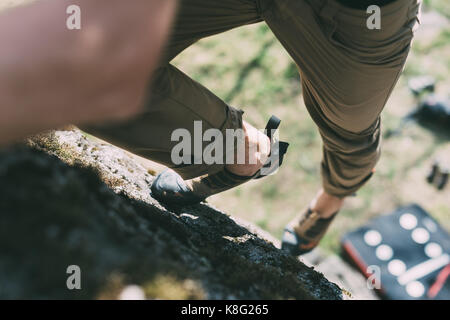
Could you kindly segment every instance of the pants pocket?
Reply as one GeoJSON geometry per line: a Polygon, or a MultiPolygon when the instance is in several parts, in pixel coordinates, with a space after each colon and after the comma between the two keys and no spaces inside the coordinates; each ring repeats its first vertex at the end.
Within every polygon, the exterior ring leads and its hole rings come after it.
{"type": "Polygon", "coordinates": [[[330,30],[328,36],[328,40],[337,48],[342,51],[352,59],[362,63],[374,65],[395,64],[402,59],[405,54],[409,51],[410,45],[414,34],[413,30],[414,26],[403,25],[392,32],[392,30],[384,37],[378,30],[372,32],[377,32],[376,36],[371,35],[369,30],[359,30],[355,27],[342,25],[336,23],[330,30]]]}
{"type": "Polygon", "coordinates": [[[342,51],[352,59],[358,62],[373,65],[381,65],[394,63],[403,57],[404,55],[409,49],[412,40],[412,36],[410,30],[404,29],[399,32],[395,37],[386,41],[376,41],[369,39],[356,41],[342,35],[337,28],[329,34],[328,39],[337,49],[342,51]]]}

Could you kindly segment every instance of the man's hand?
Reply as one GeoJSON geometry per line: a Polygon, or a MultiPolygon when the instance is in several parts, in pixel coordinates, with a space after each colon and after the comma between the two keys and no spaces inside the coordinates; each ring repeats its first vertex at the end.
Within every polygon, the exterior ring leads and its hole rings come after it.
{"type": "Polygon", "coordinates": [[[267,135],[257,129],[245,121],[243,121],[243,129],[245,137],[245,157],[245,163],[238,163],[238,154],[235,155],[235,159],[236,163],[226,165],[227,170],[239,176],[253,176],[266,162],[270,153],[271,142],[267,135]]]}
{"type": "Polygon", "coordinates": [[[87,124],[122,119],[137,114],[140,109],[152,71],[155,67],[162,47],[167,36],[175,9],[176,0],[135,0],[131,1],[115,0],[48,0],[36,2],[28,6],[11,9],[0,15],[0,145],[22,138],[30,134],[68,124],[87,124]],[[66,28],[67,7],[74,4],[81,8],[81,30],[70,30],[66,28]]]}

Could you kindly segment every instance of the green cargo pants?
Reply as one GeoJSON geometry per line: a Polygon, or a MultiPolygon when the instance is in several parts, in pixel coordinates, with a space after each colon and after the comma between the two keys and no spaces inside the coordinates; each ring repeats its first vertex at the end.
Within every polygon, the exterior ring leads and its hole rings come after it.
{"type": "Polygon", "coordinates": [[[223,164],[174,165],[171,160],[171,149],[177,142],[171,140],[171,133],[178,128],[185,128],[193,133],[193,121],[202,120],[203,130],[216,127],[220,130],[242,128],[242,111],[231,107],[203,86],[170,64],[171,60],[182,51],[200,39],[244,25],[265,21],[298,66],[301,76],[305,104],[312,118],[318,126],[323,142],[322,176],[324,189],[330,194],[342,197],[352,194],[369,179],[380,154],[380,114],[396,83],[403,68],[419,18],[420,0],[399,0],[381,8],[381,29],[370,30],[366,24],[369,14],[365,11],[347,8],[332,0],[182,0],[175,25],[162,62],[154,77],[150,90],[151,96],[142,114],[125,123],[84,128],[89,132],[139,155],[161,163],[174,169],[185,179],[223,170],[223,164]]]}

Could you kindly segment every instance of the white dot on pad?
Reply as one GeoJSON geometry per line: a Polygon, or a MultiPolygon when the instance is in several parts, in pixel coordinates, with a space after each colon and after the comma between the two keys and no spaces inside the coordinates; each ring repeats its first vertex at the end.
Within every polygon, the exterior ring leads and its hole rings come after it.
{"type": "Polygon", "coordinates": [[[368,230],[364,235],[364,240],[368,246],[375,246],[379,244],[382,240],[382,236],[381,235],[378,231],[374,230],[368,230]]]}
{"type": "Polygon", "coordinates": [[[391,247],[387,245],[381,245],[377,247],[376,252],[376,256],[381,260],[386,261],[392,258],[393,254],[393,251],[391,247]]]}
{"type": "Polygon", "coordinates": [[[417,281],[412,281],[414,282],[410,282],[406,287],[406,290],[408,294],[412,297],[416,298],[420,297],[424,294],[425,290],[423,284],[417,281]]]}
{"type": "Polygon", "coordinates": [[[396,259],[393,260],[388,263],[388,270],[392,275],[397,276],[398,276],[404,273],[406,269],[406,266],[404,262],[400,260],[396,259]]]}
{"type": "Polygon", "coordinates": [[[426,229],[422,228],[416,228],[412,233],[412,238],[415,242],[419,244],[423,244],[427,242],[428,241],[430,237],[429,233],[426,229]]]}
{"type": "Polygon", "coordinates": [[[409,213],[404,213],[406,214],[401,215],[400,220],[399,219],[400,224],[404,229],[409,230],[413,229],[417,224],[417,219],[414,215],[409,213]]]}
{"type": "Polygon", "coordinates": [[[442,253],[442,247],[438,244],[433,242],[428,244],[425,247],[425,252],[428,257],[433,258],[440,256],[442,253]]]}

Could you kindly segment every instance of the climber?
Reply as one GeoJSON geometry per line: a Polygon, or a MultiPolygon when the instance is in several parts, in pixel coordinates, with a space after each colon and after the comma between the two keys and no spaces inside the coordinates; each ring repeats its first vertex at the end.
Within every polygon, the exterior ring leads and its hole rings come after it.
{"type": "Polygon", "coordinates": [[[126,148],[135,153],[164,164],[169,167],[156,178],[151,187],[152,195],[165,204],[191,204],[200,202],[209,196],[234,187],[261,175],[266,159],[275,151],[281,155],[286,150],[272,150],[275,141],[243,120],[243,111],[227,104],[206,88],[172,65],[170,61],[182,51],[200,39],[244,25],[265,21],[298,66],[301,77],[304,101],[311,117],[317,125],[323,141],[323,159],[321,164],[322,186],[305,210],[285,228],[282,248],[295,255],[306,253],[316,246],[344,203],[345,198],[355,193],[372,175],[380,154],[380,114],[404,66],[419,16],[420,0],[186,0],[181,2],[175,25],[161,64],[155,73],[151,99],[147,101],[145,111],[136,118],[118,125],[85,127],[88,132],[126,148]],[[184,128],[193,133],[195,121],[202,121],[204,130],[215,127],[223,132],[227,129],[244,129],[246,163],[220,164],[173,164],[169,155],[176,142],[171,140],[171,133],[178,128],[184,128]],[[375,5],[379,6],[380,28],[368,28],[366,8],[375,5]]]}
{"type": "MultiPolygon", "coordinates": [[[[152,37],[163,38],[162,33],[155,35],[147,8],[137,7],[133,12],[135,16],[118,25],[119,29],[124,28],[124,55],[109,55],[109,45],[99,49],[105,58],[100,67],[94,63],[83,65],[85,73],[79,78],[71,86],[77,89],[74,96],[66,95],[60,84],[63,77],[45,78],[45,74],[34,73],[47,88],[54,86],[61,100],[51,100],[65,105],[64,112],[75,112],[66,116],[78,124],[86,131],[137,154],[170,167],[157,177],[151,187],[153,196],[163,203],[174,204],[198,203],[210,196],[261,176],[269,158],[279,165],[288,144],[276,141],[270,131],[261,132],[243,119],[243,111],[229,105],[199,83],[193,80],[170,63],[174,57],[200,39],[241,26],[264,21],[288,52],[298,67],[301,77],[303,98],[308,111],[316,124],[323,140],[323,159],[321,164],[322,186],[305,210],[287,226],[283,238],[283,248],[295,256],[309,251],[316,246],[348,196],[354,194],[371,176],[380,155],[380,114],[393,89],[404,66],[419,17],[420,0],[182,0],[180,4],[171,36],[153,77],[143,109],[137,114],[145,76],[151,71],[156,49],[152,44],[152,37]],[[176,144],[171,138],[172,133],[179,128],[187,129],[193,135],[194,121],[201,121],[205,130],[218,128],[222,133],[229,129],[242,129],[245,154],[245,163],[207,163],[174,164],[171,159],[171,151],[176,144]],[[369,28],[367,8],[374,5],[380,8],[380,22],[369,28]],[[133,115],[129,120],[112,123],[96,123],[110,116],[116,119],[133,115]],[[97,94],[86,104],[86,93],[103,88],[103,95],[97,94]],[[91,84],[105,78],[111,80],[103,86],[96,87],[91,84]],[[133,48],[142,49],[142,55],[125,55],[133,48]],[[91,121],[80,117],[84,110],[91,121]],[[117,88],[117,95],[111,95],[112,88],[117,88]],[[106,69],[113,73],[103,74],[106,69]],[[113,65],[122,67],[109,69],[113,65]]],[[[24,116],[24,104],[36,97],[48,102],[46,95],[39,96],[33,95],[37,89],[23,96],[15,117],[24,116]]],[[[270,129],[278,129],[279,121],[273,117],[266,126],[270,129]]],[[[64,122],[58,118],[62,113],[57,111],[50,119],[57,119],[44,127],[64,122]]],[[[0,77],[7,77],[15,72],[4,73],[0,58],[0,77]]],[[[0,24],[0,42],[8,31],[0,24]]],[[[91,38],[86,38],[80,43],[89,46],[91,38]]],[[[114,40],[111,47],[117,49],[122,47],[114,40]]],[[[230,150],[223,148],[237,157],[235,149],[230,150]]],[[[0,86],[0,98],[6,92],[0,86]]],[[[33,51],[19,41],[25,50],[33,51]]],[[[5,99],[3,105],[15,100],[5,99]]],[[[46,103],[50,109],[56,105],[46,103]]],[[[162,5],[166,0],[156,1],[162,5]]],[[[134,1],[142,5],[145,1],[134,1]]]]}

